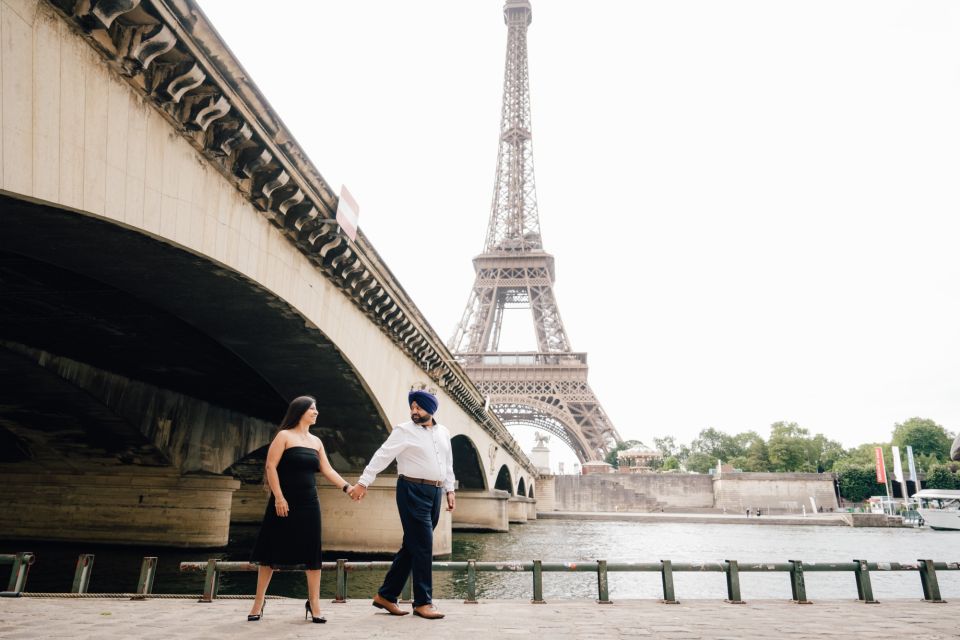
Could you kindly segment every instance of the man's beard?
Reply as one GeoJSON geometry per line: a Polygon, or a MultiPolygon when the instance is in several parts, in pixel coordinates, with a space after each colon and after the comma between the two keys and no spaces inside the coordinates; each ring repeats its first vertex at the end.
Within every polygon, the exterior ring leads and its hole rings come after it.
{"type": "Polygon", "coordinates": [[[418,424],[427,424],[432,420],[432,416],[429,414],[420,415],[416,414],[411,414],[412,421],[418,424]]]}

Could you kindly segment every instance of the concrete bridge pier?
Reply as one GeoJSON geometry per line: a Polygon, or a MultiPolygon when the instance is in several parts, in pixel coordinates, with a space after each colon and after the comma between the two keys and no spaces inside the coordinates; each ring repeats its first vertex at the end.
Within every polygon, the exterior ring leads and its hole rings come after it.
{"type": "Polygon", "coordinates": [[[182,475],[171,469],[130,468],[120,472],[112,470],[88,470],[69,472],[51,472],[35,469],[4,472],[0,487],[0,502],[5,506],[0,512],[0,529],[7,538],[35,540],[81,540],[94,543],[159,545],[178,547],[216,547],[226,545],[228,540],[232,494],[240,485],[239,481],[225,476],[193,474],[182,475]]]}
{"type": "Polygon", "coordinates": [[[508,501],[508,517],[510,523],[526,523],[528,520],[528,501],[534,502],[526,497],[518,496],[511,496],[508,501]]]}
{"type": "Polygon", "coordinates": [[[505,532],[509,530],[508,504],[510,492],[494,489],[489,491],[467,490],[461,490],[457,492],[457,507],[453,514],[453,529],[460,530],[491,532],[505,532]]]}
{"type": "MultiPolygon", "coordinates": [[[[397,476],[380,475],[361,502],[354,502],[339,489],[318,476],[318,490],[322,515],[322,537],[324,551],[331,551],[372,554],[393,554],[400,548],[402,541],[402,529],[395,501],[397,476]]],[[[262,520],[268,499],[268,495],[259,484],[250,483],[242,486],[233,496],[231,524],[259,524],[262,520]]],[[[434,556],[449,555],[452,551],[452,520],[450,512],[442,509],[439,523],[434,533],[434,556]]],[[[353,483],[359,478],[344,475],[345,479],[353,483]]],[[[458,497],[458,512],[461,504],[458,497]]]]}

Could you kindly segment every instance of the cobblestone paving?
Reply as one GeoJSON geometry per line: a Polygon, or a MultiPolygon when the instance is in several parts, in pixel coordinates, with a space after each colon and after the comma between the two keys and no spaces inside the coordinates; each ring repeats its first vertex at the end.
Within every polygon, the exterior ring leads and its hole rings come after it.
{"type": "Polygon", "coordinates": [[[183,639],[303,638],[330,637],[339,640],[378,638],[403,638],[456,640],[510,638],[575,639],[646,638],[686,639],[691,638],[838,638],[920,637],[931,640],[959,638],[960,603],[933,604],[914,600],[899,600],[867,605],[852,601],[823,601],[805,606],[782,601],[756,601],[736,606],[716,600],[692,600],[671,606],[648,600],[620,601],[603,606],[590,601],[574,600],[532,605],[524,601],[484,601],[472,606],[455,600],[436,603],[448,615],[444,620],[432,621],[409,616],[391,617],[371,607],[368,600],[354,600],[346,604],[323,603],[328,624],[318,625],[303,621],[303,602],[287,599],[269,600],[262,622],[246,622],[250,600],[223,600],[203,605],[191,600],[149,600],[19,598],[0,600],[0,638],[12,638],[183,639]]]}

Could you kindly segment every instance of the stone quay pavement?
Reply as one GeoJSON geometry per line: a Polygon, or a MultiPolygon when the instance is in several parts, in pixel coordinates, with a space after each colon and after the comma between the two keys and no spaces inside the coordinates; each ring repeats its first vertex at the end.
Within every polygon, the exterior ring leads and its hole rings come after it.
{"type": "Polygon", "coordinates": [[[717,600],[691,600],[669,605],[652,600],[621,600],[604,606],[587,600],[561,600],[535,605],[523,600],[493,600],[470,604],[451,600],[436,602],[447,618],[435,621],[410,616],[392,617],[370,606],[370,600],[352,600],[345,604],[322,603],[329,623],[321,625],[305,622],[303,600],[269,599],[261,622],[246,622],[250,599],[233,599],[204,603],[183,599],[159,599],[140,601],[122,599],[0,598],[0,638],[36,639],[43,638],[178,640],[310,638],[325,637],[338,639],[401,638],[459,640],[523,637],[550,639],[598,639],[650,637],[672,639],[862,638],[921,637],[927,640],[956,639],[960,634],[960,601],[937,604],[914,600],[893,600],[867,605],[854,600],[820,601],[804,606],[781,600],[759,600],[737,605],[717,600]]]}

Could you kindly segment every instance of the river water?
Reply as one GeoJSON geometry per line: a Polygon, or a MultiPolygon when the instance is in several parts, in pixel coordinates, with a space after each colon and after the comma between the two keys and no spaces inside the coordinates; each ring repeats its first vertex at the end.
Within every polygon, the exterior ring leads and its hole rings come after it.
{"type": "MultiPolygon", "coordinates": [[[[857,557],[875,561],[914,562],[920,558],[948,561],[960,561],[960,532],[933,531],[928,529],[871,529],[829,526],[612,522],[541,520],[511,527],[507,534],[454,533],[453,554],[447,560],[535,560],[562,562],[597,560],[651,562],[667,559],[677,562],[736,560],[742,562],[785,562],[794,558],[809,562],[847,562],[857,557]]],[[[153,590],[158,593],[199,593],[202,589],[202,574],[179,574],[178,562],[214,558],[246,561],[257,532],[257,526],[233,526],[228,548],[210,551],[45,543],[0,542],[0,553],[33,550],[38,557],[29,577],[27,592],[69,591],[78,553],[96,553],[90,592],[128,592],[134,590],[142,556],[158,555],[159,567],[153,590]]],[[[595,573],[543,573],[544,598],[597,598],[597,582],[595,573]]],[[[528,573],[478,573],[479,598],[531,598],[532,576],[528,573]]],[[[662,593],[659,573],[609,573],[610,598],[661,598],[662,593]]],[[[856,587],[852,573],[805,573],[808,599],[856,598],[856,587]]],[[[725,598],[725,576],[721,573],[674,573],[677,598],[725,598]]],[[[743,599],[791,598],[788,573],[740,573],[743,599]]],[[[923,598],[917,572],[871,572],[875,598],[923,598]]],[[[462,598],[466,595],[465,573],[435,573],[435,598],[462,598]]],[[[305,582],[301,573],[277,573],[270,593],[305,598],[305,582]]],[[[383,577],[378,573],[350,573],[349,597],[370,597],[383,577]]],[[[248,594],[254,591],[254,573],[223,574],[220,589],[221,594],[248,594]]],[[[938,572],[938,578],[943,598],[960,597],[960,571],[938,572]]],[[[321,579],[324,598],[333,596],[336,574],[328,570],[321,579]]],[[[331,553],[324,558],[331,561],[345,554],[331,553]]]]}

